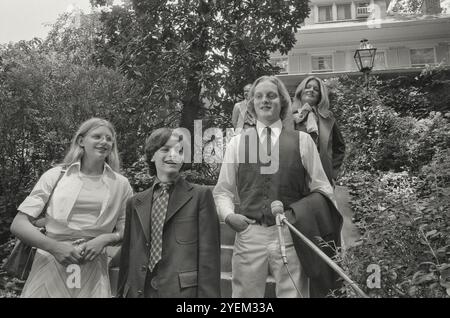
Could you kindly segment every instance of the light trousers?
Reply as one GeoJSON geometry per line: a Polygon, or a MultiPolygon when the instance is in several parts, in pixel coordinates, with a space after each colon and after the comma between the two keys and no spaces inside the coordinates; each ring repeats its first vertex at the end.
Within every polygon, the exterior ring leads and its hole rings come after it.
{"type": "Polygon", "coordinates": [[[276,284],[276,297],[281,298],[286,298],[309,297],[309,280],[301,266],[299,259],[294,247],[291,234],[287,226],[283,226],[283,232],[286,249],[286,254],[288,262],[287,266],[292,277],[291,279],[286,268],[282,260],[278,235],[278,230],[276,225],[268,227],[254,224],[250,224],[244,231],[236,233],[232,262],[232,298],[263,298],[265,293],[266,282],[269,272],[274,277],[276,284]]]}

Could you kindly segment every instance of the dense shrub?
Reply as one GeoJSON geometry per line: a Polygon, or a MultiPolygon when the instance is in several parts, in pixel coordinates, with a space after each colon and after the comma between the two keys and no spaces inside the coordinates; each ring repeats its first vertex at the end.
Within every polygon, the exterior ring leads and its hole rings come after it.
{"type": "MultiPolygon", "coordinates": [[[[364,88],[361,83],[345,77],[328,80],[327,84],[331,89],[331,104],[347,144],[342,182],[350,187],[355,222],[362,236],[359,245],[349,249],[339,261],[355,281],[372,297],[445,297],[450,294],[450,130],[450,115],[448,105],[448,73],[439,66],[426,69],[417,77],[404,77],[385,80],[374,79],[369,88],[364,88]],[[366,282],[369,276],[367,269],[370,264],[377,264],[381,270],[381,288],[368,289],[366,282]]],[[[346,296],[355,296],[354,292],[346,285],[346,296]]]]}
{"type": "Polygon", "coordinates": [[[345,268],[360,285],[364,287],[369,274],[365,271],[370,264],[379,265],[381,270],[381,288],[369,289],[365,288],[368,293],[375,297],[444,297],[450,294],[450,214],[450,163],[441,161],[445,156],[449,159],[450,151],[437,154],[428,166],[424,166],[418,177],[405,172],[395,173],[391,172],[375,174],[361,171],[355,172],[348,176],[347,182],[351,186],[353,198],[352,207],[355,213],[354,219],[362,235],[361,244],[348,250],[343,261],[345,268]]]}
{"type": "Polygon", "coordinates": [[[446,67],[444,63],[434,66],[427,65],[423,71],[418,76],[402,76],[373,81],[379,92],[384,105],[392,108],[402,116],[412,116],[416,118],[426,118],[431,111],[446,113],[450,111],[450,71],[446,67]]]}
{"type": "MultiPolygon", "coordinates": [[[[24,285],[24,281],[18,280],[20,279],[10,277],[4,272],[0,269],[0,298],[14,298],[19,296],[24,285]]],[[[10,240],[0,245],[0,268],[5,261],[10,254],[14,246],[15,240],[11,239],[10,240]]]]}
{"type": "MultiPolygon", "coordinates": [[[[3,221],[9,221],[14,214],[19,203],[29,192],[39,176],[55,162],[61,161],[73,135],[79,124],[90,117],[97,116],[107,118],[120,127],[124,126],[121,114],[128,110],[130,103],[126,97],[131,89],[131,83],[118,73],[103,67],[74,64],[65,60],[63,56],[51,55],[43,51],[39,44],[22,42],[1,49],[2,61],[0,84],[0,209],[3,221]]],[[[128,139],[119,137],[119,149],[123,152],[130,152],[125,146],[128,139]]],[[[128,131],[120,131],[120,135],[126,135],[128,131]]]]}
{"type": "MultiPolygon", "coordinates": [[[[368,89],[363,88],[360,83],[345,77],[329,80],[328,84],[331,89],[331,106],[347,143],[346,158],[344,165],[344,172],[355,170],[378,171],[417,171],[424,165],[428,164],[437,149],[447,149],[450,145],[450,112],[444,114],[440,112],[430,111],[418,118],[409,116],[404,116],[385,104],[385,98],[380,98],[391,93],[385,89],[386,84],[371,85],[368,89]]],[[[432,72],[438,73],[443,72],[438,69],[432,72]]],[[[416,88],[410,88],[412,92],[416,88]]]]}

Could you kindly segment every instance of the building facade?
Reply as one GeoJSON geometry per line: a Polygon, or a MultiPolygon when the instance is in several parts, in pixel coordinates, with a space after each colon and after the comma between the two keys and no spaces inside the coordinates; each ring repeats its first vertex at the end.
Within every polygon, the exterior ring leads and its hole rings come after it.
{"type": "Polygon", "coordinates": [[[394,3],[384,0],[310,0],[310,14],[297,34],[297,45],[285,56],[274,54],[271,62],[281,67],[282,71],[279,76],[292,92],[302,79],[311,74],[324,78],[347,74],[351,76],[360,75],[353,57],[355,52],[359,47],[361,39],[367,39],[377,50],[374,66],[373,73],[400,73],[419,72],[427,64],[434,64],[443,63],[450,66],[450,14],[442,12],[439,0],[424,0],[421,14],[409,15],[401,15],[391,11],[394,3]]]}

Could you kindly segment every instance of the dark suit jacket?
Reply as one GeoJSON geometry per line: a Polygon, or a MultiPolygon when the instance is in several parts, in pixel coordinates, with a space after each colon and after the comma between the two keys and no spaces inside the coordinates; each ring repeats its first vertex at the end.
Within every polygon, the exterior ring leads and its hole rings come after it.
{"type": "MultiPolygon", "coordinates": [[[[218,217],[211,190],[206,187],[192,184],[179,177],[170,196],[163,232],[162,245],[162,258],[159,263],[156,276],[158,297],[191,298],[220,297],[220,233],[218,217]]],[[[126,221],[124,237],[121,254],[117,296],[122,297],[143,297],[151,244],[151,229],[150,224],[153,193],[153,187],[134,196],[127,202],[126,221]]]]}
{"type": "MultiPolygon", "coordinates": [[[[329,180],[333,185],[332,180],[336,180],[338,173],[342,165],[345,155],[345,143],[342,135],[337,125],[335,118],[331,116],[326,118],[319,115],[318,117],[319,139],[319,153],[324,170],[329,180]]],[[[305,122],[295,124],[295,129],[306,132],[305,122]]]]}
{"type": "MultiPolygon", "coordinates": [[[[321,247],[322,251],[331,258],[335,253],[335,249],[341,245],[340,235],[343,222],[342,216],[327,196],[315,191],[302,199],[294,203],[290,207],[294,210],[295,220],[293,224],[298,230],[310,240],[319,246],[318,237],[322,238],[324,242],[330,243],[331,247],[321,247]]],[[[310,297],[324,297],[332,290],[340,287],[339,283],[336,281],[339,277],[332,268],[327,265],[315,252],[293,233],[292,233],[294,245],[300,261],[307,275],[310,279],[310,297]]]]}

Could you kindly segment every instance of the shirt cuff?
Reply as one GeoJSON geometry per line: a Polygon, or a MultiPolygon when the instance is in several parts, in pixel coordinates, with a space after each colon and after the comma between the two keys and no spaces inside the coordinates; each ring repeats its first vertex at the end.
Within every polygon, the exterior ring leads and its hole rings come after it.
{"type": "Polygon", "coordinates": [[[227,216],[232,215],[230,214],[234,214],[234,212],[230,211],[227,210],[227,211],[221,213],[222,220],[220,221],[225,222],[227,216]]]}

